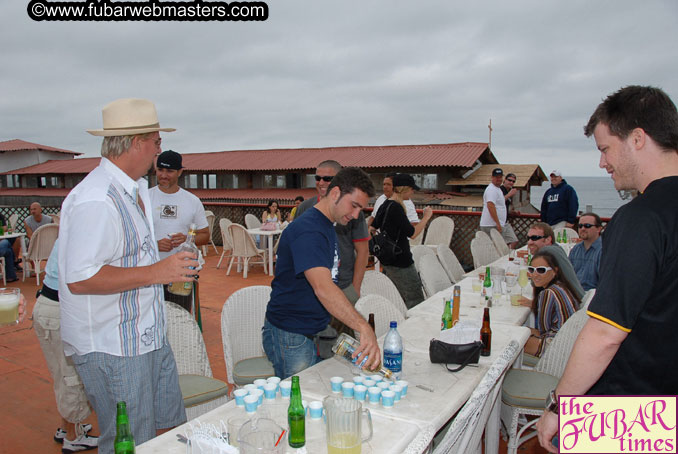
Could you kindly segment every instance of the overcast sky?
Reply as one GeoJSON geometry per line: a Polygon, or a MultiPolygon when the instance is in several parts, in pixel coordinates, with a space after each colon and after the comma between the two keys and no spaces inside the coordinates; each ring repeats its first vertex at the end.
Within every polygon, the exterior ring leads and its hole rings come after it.
{"type": "Polygon", "coordinates": [[[601,99],[625,84],[648,84],[662,87],[678,103],[678,1],[579,1],[391,1],[270,0],[267,22],[33,22],[26,13],[27,0],[5,0],[0,3],[0,140],[21,139],[98,156],[100,140],[84,131],[101,127],[101,107],[121,97],[142,97],[155,101],[162,126],[176,127],[179,131],[163,135],[163,148],[187,153],[242,149],[443,143],[488,140],[488,120],[493,119],[492,150],[502,163],[538,163],[546,171],[559,167],[567,175],[603,176],[593,140],[583,137],[582,127],[601,99]]]}

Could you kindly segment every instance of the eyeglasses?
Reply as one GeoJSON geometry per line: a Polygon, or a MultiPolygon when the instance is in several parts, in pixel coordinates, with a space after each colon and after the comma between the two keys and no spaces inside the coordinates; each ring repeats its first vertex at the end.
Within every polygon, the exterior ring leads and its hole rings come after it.
{"type": "Polygon", "coordinates": [[[528,266],[528,272],[533,275],[536,271],[536,273],[542,275],[544,274],[548,271],[552,270],[552,268],[547,266],[540,266],[538,267],[528,266]]]}
{"type": "Polygon", "coordinates": [[[515,183],[517,181],[514,179],[506,179],[507,182],[515,183]]]}
{"type": "Polygon", "coordinates": [[[596,224],[585,223],[583,224],[579,224],[579,228],[583,227],[589,229],[587,228],[598,227],[598,225],[596,224]]]}
{"type": "Polygon", "coordinates": [[[325,176],[315,175],[315,181],[318,182],[322,180],[322,181],[327,182],[331,182],[333,178],[333,176],[325,176]]]}
{"type": "Polygon", "coordinates": [[[528,236],[527,238],[532,241],[537,241],[541,239],[546,238],[546,236],[544,235],[530,235],[532,236],[528,236]]]}

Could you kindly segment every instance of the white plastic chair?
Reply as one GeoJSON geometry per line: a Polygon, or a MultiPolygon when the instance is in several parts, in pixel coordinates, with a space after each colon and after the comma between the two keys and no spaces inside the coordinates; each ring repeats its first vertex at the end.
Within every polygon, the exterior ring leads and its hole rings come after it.
{"type": "Polygon", "coordinates": [[[571,228],[565,227],[561,227],[563,228],[557,228],[553,229],[554,237],[557,238],[559,233],[566,232],[568,240],[573,238],[578,239],[579,237],[578,232],[571,228]]]}
{"type": "Polygon", "coordinates": [[[427,230],[424,245],[431,246],[436,246],[440,244],[448,246],[450,245],[454,230],[454,221],[451,217],[445,216],[438,216],[432,220],[427,230]]]}
{"type": "Polygon", "coordinates": [[[516,341],[511,341],[492,364],[489,369],[464,405],[453,420],[441,442],[435,448],[432,454],[452,454],[481,453],[483,433],[485,431],[485,452],[498,452],[498,415],[499,401],[498,397],[507,371],[519,353],[520,347],[516,341]]]}
{"type": "Polygon", "coordinates": [[[24,267],[23,280],[25,280],[26,276],[30,276],[32,269],[36,274],[36,280],[38,287],[40,284],[41,262],[48,259],[58,235],[59,225],[51,223],[43,225],[39,227],[34,231],[26,253],[24,255],[24,267]]]}
{"type": "Polygon", "coordinates": [[[208,243],[202,246],[203,256],[207,256],[208,247],[211,243],[215,251],[215,254],[218,254],[218,251],[212,237],[213,233],[213,229],[215,218],[214,212],[207,210],[205,212],[206,219],[208,223],[209,234],[209,238],[208,243]]]}
{"type": "Polygon", "coordinates": [[[484,234],[486,237],[478,236],[471,241],[471,251],[474,263],[474,268],[478,268],[489,264],[500,258],[498,253],[494,244],[488,235],[484,234]]]}
{"type": "Polygon", "coordinates": [[[238,224],[232,224],[227,227],[233,243],[233,249],[231,254],[231,258],[227,271],[227,275],[230,275],[231,268],[233,263],[236,258],[242,260],[243,269],[243,278],[247,278],[248,267],[252,258],[260,257],[264,268],[264,273],[267,273],[267,255],[266,250],[257,248],[253,238],[248,233],[244,227],[238,224]]]}
{"type": "Polygon", "coordinates": [[[396,306],[383,296],[374,294],[368,294],[360,298],[356,303],[355,309],[367,320],[370,313],[375,313],[375,333],[377,337],[384,335],[390,328],[390,321],[396,321],[399,325],[405,320],[405,316],[396,306]]]}
{"type": "Polygon", "coordinates": [[[262,224],[260,219],[256,216],[252,214],[249,213],[245,215],[245,224],[247,228],[247,229],[260,228],[262,224]]]}
{"type": "Polygon", "coordinates": [[[423,231],[421,232],[420,232],[418,236],[414,238],[409,238],[409,243],[411,247],[417,246],[418,245],[422,245],[425,232],[423,231]]]}
{"type": "Polygon", "coordinates": [[[464,270],[453,251],[447,246],[442,244],[437,246],[437,250],[436,250],[438,258],[452,283],[457,283],[463,279],[465,274],[464,270]]]}
{"type": "Polygon", "coordinates": [[[595,288],[587,291],[585,293],[581,303],[580,310],[584,310],[584,311],[588,310],[588,307],[590,303],[595,295],[596,290],[595,288]]]}
{"type": "Polygon", "coordinates": [[[385,274],[372,270],[367,270],[364,275],[360,290],[360,295],[364,296],[370,294],[374,294],[382,296],[389,301],[407,318],[407,308],[396,286],[385,274]]]}
{"type": "Polygon", "coordinates": [[[509,248],[502,236],[496,229],[492,229],[490,232],[491,239],[494,244],[497,251],[500,256],[509,255],[509,248]]]}
{"type": "Polygon", "coordinates": [[[233,249],[232,239],[228,230],[228,226],[232,224],[230,220],[226,218],[219,219],[219,224],[222,240],[222,252],[221,256],[217,265],[217,269],[219,269],[223,259],[226,255],[228,250],[227,257],[231,257],[233,249]]]}
{"type": "Polygon", "coordinates": [[[165,301],[165,307],[167,318],[167,333],[168,341],[174,354],[188,420],[193,419],[228,402],[228,384],[220,380],[213,378],[208,356],[202,334],[195,320],[191,314],[176,304],[165,301]]]}
{"type": "Polygon", "coordinates": [[[416,268],[419,273],[420,271],[420,262],[422,258],[427,255],[431,255],[435,256],[436,255],[435,251],[431,248],[427,246],[422,245],[418,245],[411,248],[412,257],[416,268]]]}
{"type": "Polygon", "coordinates": [[[51,217],[53,223],[57,225],[59,225],[60,221],[60,213],[55,214],[49,216],[51,217]]]}
{"type": "Polygon", "coordinates": [[[275,375],[273,367],[267,358],[263,349],[261,330],[264,324],[267,304],[270,298],[271,286],[251,286],[236,291],[224,303],[221,314],[221,335],[228,382],[238,386],[243,386],[259,378],[265,378],[275,375]]]}
{"type": "Polygon", "coordinates": [[[420,269],[419,273],[422,284],[427,297],[430,297],[439,291],[444,290],[452,286],[452,284],[447,274],[438,260],[436,254],[422,256],[420,263],[420,269]]]}
{"type": "Polygon", "coordinates": [[[5,259],[4,257],[0,257],[0,268],[2,275],[3,284],[6,288],[7,281],[6,283],[6,276],[5,259]]]}
{"type": "Polygon", "coordinates": [[[515,454],[519,445],[536,435],[536,432],[522,438],[523,433],[535,424],[537,420],[532,421],[518,430],[518,423],[520,415],[539,415],[543,413],[546,397],[550,391],[555,388],[563,373],[575,341],[589,317],[584,310],[579,309],[563,325],[544,352],[533,370],[527,369],[513,369],[508,373],[502,389],[502,402],[501,419],[507,429],[509,439],[508,444],[508,454],[515,454]]]}

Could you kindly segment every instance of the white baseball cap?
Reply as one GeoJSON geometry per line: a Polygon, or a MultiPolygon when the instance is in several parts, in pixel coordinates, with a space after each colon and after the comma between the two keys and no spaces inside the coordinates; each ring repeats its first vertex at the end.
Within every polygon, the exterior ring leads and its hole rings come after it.
{"type": "Polygon", "coordinates": [[[553,176],[562,177],[562,175],[560,171],[558,170],[552,170],[550,174],[550,176],[553,176]]]}

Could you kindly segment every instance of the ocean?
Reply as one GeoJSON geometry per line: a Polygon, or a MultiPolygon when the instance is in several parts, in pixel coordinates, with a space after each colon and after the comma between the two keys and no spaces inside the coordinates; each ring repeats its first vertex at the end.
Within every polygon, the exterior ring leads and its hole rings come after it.
{"type": "MultiPolygon", "coordinates": [[[[588,204],[592,206],[592,211],[603,217],[611,217],[619,207],[630,201],[630,197],[626,200],[622,200],[614,186],[612,179],[608,176],[604,177],[565,177],[565,179],[577,192],[579,203],[579,211],[585,211],[588,204]]],[[[543,195],[550,186],[550,181],[546,181],[541,187],[532,187],[531,192],[531,202],[539,210],[543,195]]]]}

